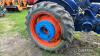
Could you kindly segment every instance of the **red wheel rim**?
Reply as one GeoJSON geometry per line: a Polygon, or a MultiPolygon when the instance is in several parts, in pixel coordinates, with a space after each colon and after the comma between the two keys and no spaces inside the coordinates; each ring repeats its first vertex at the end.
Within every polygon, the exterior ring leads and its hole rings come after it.
{"type": "Polygon", "coordinates": [[[32,16],[30,22],[30,29],[31,35],[32,35],[34,40],[38,42],[39,42],[40,45],[47,47],[54,47],[58,45],[61,41],[62,40],[58,37],[61,35],[61,27],[59,21],[51,14],[45,11],[40,12],[42,11],[39,12],[37,13],[32,16]],[[52,40],[53,41],[48,42],[43,40],[39,38],[35,31],[35,27],[36,23],[42,21],[42,20],[46,20],[52,23],[55,29],[55,34],[52,40]]]}

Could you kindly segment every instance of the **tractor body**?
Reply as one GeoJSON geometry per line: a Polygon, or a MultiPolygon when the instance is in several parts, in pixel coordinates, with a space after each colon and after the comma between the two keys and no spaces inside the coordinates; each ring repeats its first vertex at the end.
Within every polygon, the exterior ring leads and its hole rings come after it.
{"type": "Polygon", "coordinates": [[[30,5],[32,5],[38,1],[36,0],[27,0],[27,3],[30,5]]]}
{"type": "Polygon", "coordinates": [[[73,39],[74,39],[73,36],[74,31],[81,31],[88,32],[93,31],[99,34],[100,34],[100,0],[38,0],[33,6],[28,13],[28,15],[26,17],[26,22],[27,30],[29,34],[31,37],[32,41],[36,43],[39,47],[40,48],[51,51],[58,51],[63,49],[63,47],[67,46],[72,43],[73,39]]]}
{"type": "MultiPolygon", "coordinates": [[[[74,24],[76,32],[77,31],[83,31],[88,32],[93,31],[100,34],[100,0],[80,0],[82,1],[78,0],[42,0],[45,1],[49,1],[57,3],[65,8],[66,12],[67,10],[73,18],[75,24],[74,24]]],[[[39,2],[43,1],[41,0],[37,1],[39,2]]]]}

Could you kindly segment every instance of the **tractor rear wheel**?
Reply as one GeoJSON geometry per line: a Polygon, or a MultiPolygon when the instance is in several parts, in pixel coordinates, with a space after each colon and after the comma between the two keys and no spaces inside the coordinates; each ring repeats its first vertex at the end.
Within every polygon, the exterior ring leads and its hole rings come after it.
{"type": "Polygon", "coordinates": [[[52,51],[56,51],[61,50],[66,44],[68,47],[69,43],[71,43],[73,39],[74,24],[73,20],[71,16],[68,12],[64,10],[64,8],[56,3],[52,2],[47,2],[43,1],[45,2],[41,2],[34,5],[33,6],[28,13],[28,15],[26,17],[26,22],[27,30],[31,38],[32,42],[35,42],[38,47],[43,49],[45,50],[52,51]]]}

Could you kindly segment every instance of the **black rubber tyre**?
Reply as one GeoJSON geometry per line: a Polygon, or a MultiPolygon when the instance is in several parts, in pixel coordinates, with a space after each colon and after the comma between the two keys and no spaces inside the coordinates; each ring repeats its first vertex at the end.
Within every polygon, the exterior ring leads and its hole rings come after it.
{"type": "Polygon", "coordinates": [[[49,2],[44,1],[39,3],[38,3],[34,5],[33,6],[28,13],[28,15],[26,17],[26,25],[27,27],[26,28],[31,38],[32,42],[35,42],[38,47],[45,50],[52,51],[57,51],[62,50],[63,47],[67,45],[67,46],[72,42],[73,38],[74,24],[73,20],[71,16],[68,12],[64,10],[64,8],[56,3],[52,2],[47,1],[49,2]],[[29,24],[31,19],[31,16],[38,12],[39,11],[46,11],[50,13],[55,16],[60,23],[62,28],[63,33],[62,34],[60,38],[62,39],[60,43],[60,45],[59,43],[56,47],[50,48],[46,47],[42,45],[35,40],[34,41],[34,36],[32,36],[29,28],[29,24]]]}

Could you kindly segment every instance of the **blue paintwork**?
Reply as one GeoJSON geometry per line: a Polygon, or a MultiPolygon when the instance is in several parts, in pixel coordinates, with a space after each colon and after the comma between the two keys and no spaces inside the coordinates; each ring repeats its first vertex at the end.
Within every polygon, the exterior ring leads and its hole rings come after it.
{"type": "Polygon", "coordinates": [[[90,0],[90,2],[100,2],[100,0],[90,0]]]}
{"type": "Polygon", "coordinates": [[[100,34],[100,17],[96,17],[96,16],[99,12],[100,15],[100,4],[92,4],[92,2],[99,3],[100,3],[100,0],[39,0],[39,2],[44,1],[49,1],[57,3],[65,8],[66,12],[67,10],[73,18],[74,20],[75,30],[78,31],[85,31],[86,32],[95,31],[95,32],[100,34]],[[84,15],[83,13],[79,13],[79,8],[80,8],[84,11],[84,15]]]}
{"type": "Polygon", "coordinates": [[[41,39],[46,41],[50,41],[53,37],[55,33],[55,30],[53,26],[50,22],[46,21],[41,21],[42,22],[38,22],[36,25],[35,29],[36,33],[39,37],[41,39]],[[48,32],[45,32],[46,31],[48,32]]]}
{"type": "Polygon", "coordinates": [[[93,14],[94,14],[95,17],[96,15],[97,14],[100,7],[100,5],[96,4],[91,4],[89,9],[91,9],[93,14]]]}

